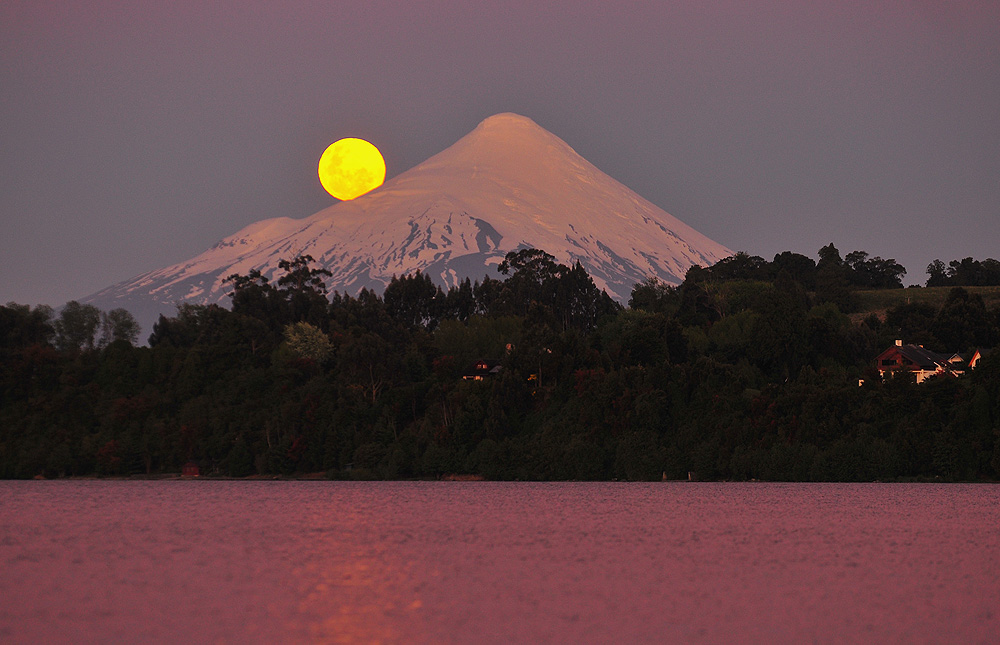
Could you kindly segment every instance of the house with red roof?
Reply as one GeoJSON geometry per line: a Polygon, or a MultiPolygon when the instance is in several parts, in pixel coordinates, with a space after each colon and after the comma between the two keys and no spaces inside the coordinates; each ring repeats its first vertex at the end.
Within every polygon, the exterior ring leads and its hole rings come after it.
{"type": "Polygon", "coordinates": [[[887,349],[876,357],[875,363],[881,377],[892,376],[901,373],[912,373],[915,377],[916,383],[921,383],[928,378],[939,375],[960,376],[968,370],[974,369],[981,357],[980,350],[975,350],[966,356],[958,353],[948,354],[940,354],[929,350],[920,345],[906,344],[898,339],[893,346],[887,349]]]}

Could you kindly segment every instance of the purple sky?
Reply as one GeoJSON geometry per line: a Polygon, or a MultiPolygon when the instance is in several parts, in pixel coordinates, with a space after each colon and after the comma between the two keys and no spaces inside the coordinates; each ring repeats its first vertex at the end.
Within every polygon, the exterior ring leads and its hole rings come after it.
{"type": "Polygon", "coordinates": [[[7,0],[0,4],[0,267],[0,302],[61,304],[135,275],[192,257],[251,222],[275,216],[305,217],[332,203],[315,176],[316,161],[329,142],[348,135],[369,139],[384,152],[390,179],[448,146],[492,113],[511,111],[531,117],[601,169],[673,215],[726,246],[767,257],[786,249],[811,255],[832,240],[843,254],[856,249],[899,260],[909,271],[904,283],[924,283],[926,265],[933,259],[1000,257],[1000,2],[894,2],[796,1],[603,2],[269,2],[233,1],[123,2],[7,0]]]}

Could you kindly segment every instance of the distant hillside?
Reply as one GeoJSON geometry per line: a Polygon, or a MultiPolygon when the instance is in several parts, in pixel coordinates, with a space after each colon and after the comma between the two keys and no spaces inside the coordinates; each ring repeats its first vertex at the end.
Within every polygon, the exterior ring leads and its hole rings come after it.
{"type": "MultiPolygon", "coordinates": [[[[855,317],[865,317],[872,312],[884,317],[887,310],[902,304],[913,303],[927,303],[939,309],[944,303],[953,287],[910,287],[903,289],[866,290],[855,292],[860,308],[855,317]]],[[[1000,305],[1000,286],[992,286],[980,287],[969,286],[961,287],[971,293],[979,294],[983,299],[987,308],[991,309],[1000,305]]]]}

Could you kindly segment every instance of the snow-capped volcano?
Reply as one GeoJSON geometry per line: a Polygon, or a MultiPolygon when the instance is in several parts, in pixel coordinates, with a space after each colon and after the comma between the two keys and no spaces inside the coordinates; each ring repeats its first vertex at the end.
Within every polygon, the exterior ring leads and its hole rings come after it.
{"type": "Polygon", "coordinates": [[[446,288],[466,277],[479,280],[485,275],[497,276],[495,268],[507,252],[525,247],[541,248],[566,265],[580,261],[598,286],[620,301],[627,301],[633,284],[652,275],[679,284],[690,265],[709,265],[731,254],[729,250],[684,224],[594,167],[563,141],[523,116],[507,113],[490,117],[452,146],[360,198],[336,204],[304,219],[276,218],[254,223],[190,260],[115,285],[84,299],[103,308],[125,306],[142,320],[150,309],[171,312],[178,302],[228,302],[225,276],[257,269],[274,281],[278,261],[307,253],[333,274],[327,281],[328,289],[354,294],[366,287],[381,291],[393,276],[421,271],[446,288]]]}

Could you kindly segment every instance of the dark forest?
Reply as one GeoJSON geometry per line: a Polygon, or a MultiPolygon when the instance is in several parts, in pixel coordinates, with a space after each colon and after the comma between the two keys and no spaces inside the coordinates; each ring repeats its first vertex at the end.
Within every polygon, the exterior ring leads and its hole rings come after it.
{"type": "Polygon", "coordinates": [[[679,286],[651,279],[636,285],[626,307],[601,292],[581,265],[565,266],[541,250],[512,251],[500,266],[502,279],[485,278],[444,291],[422,273],[394,278],[381,295],[365,290],[355,297],[326,291],[325,273],[306,255],[282,261],[283,276],[273,284],[257,272],[230,276],[231,308],[185,304],[156,323],[146,345],[140,345],[132,315],[71,302],[56,315],[50,308],[9,304],[0,308],[0,477],[149,476],[176,473],[193,461],[203,476],[323,476],[333,479],[437,478],[460,475],[506,480],[656,480],[665,479],[829,481],[994,481],[1000,478],[1000,354],[989,351],[1000,342],[1000,306],[987,304],[976,288],[1000,282],[996,260],[931,263],[926,291],[944,289],[940,302],[909,301],[878,311],[862,310],[859,293],[902,288],[903,266],[859,251],[841,255],[831,243],[819,251],[819,260],[788,251],[768,260],[741,252],[709,268],[693,267],[679,286]],[[919,384],[905,374],[882,380],[873,359],[898,339],[944,353],[981,352],[981,362],[961,376],[941,375],[919,384]]]}

